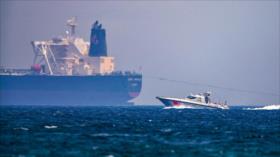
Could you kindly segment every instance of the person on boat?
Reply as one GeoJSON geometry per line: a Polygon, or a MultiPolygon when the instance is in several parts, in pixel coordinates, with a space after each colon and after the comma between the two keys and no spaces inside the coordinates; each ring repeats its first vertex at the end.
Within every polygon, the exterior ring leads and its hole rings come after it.
{"type": "Polygon", "coordinates": [[[209,101],[209,97],[207,96],[205,96],[205,101],[207,105],[209,101]]]}
{"type": "Polygon", "coordinates": [[[204,95],[206,104],[210,103],[210,97],[209,99],[210,93],[211,92],[208,92],[204,93],[204,95]]]}

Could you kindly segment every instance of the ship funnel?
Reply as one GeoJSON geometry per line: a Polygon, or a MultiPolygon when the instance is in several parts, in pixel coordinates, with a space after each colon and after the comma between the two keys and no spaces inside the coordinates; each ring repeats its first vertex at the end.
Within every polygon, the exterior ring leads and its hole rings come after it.
{"type": "Polygon", "coordinates": [[[97,20],[93,25],[91,31],[90,43],[89,56],[94,57],[107,56],[107,52],[106,37],[106,33],[105,29],[103,29],[101,24],[97,23],[99,22],[97,20]]]}

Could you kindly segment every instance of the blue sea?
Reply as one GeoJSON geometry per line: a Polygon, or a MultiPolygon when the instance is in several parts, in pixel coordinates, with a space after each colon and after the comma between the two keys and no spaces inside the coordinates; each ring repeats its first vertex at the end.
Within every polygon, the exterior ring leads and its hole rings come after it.
{"type": "Polygon", "coordinates": [[[2,106],[0,108],[0,156],[7,157],[39,157],[50,156],[55,157],[59,156],[100,157],[182,157],[274,157],[280,157],[280,110],[248,110],[243,107],[234,107],[229,110],[203,109],[165,109],[158,106],[126,106],[118,107],[114,106],[84,107],[42,106],[2,106]]]}

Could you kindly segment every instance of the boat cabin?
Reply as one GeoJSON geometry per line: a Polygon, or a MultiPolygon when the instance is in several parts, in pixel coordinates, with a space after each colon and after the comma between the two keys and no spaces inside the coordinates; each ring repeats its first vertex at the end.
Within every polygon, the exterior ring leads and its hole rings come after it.
{"type": "Polygon", "coordinates": [[[194,95],[190,94],[192,95],[187,96],[187,98],[193,101],[195,101],[203,103],[208,103],[206,104],[210,103],[210,97],[209,99],[210,95],[210,92],[206,92],[206,93],[194,95]]]}

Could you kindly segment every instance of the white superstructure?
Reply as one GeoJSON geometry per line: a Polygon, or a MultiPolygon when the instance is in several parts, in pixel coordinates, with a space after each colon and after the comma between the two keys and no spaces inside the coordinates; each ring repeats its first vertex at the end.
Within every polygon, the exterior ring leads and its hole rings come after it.
{"type": "Polygon", "coordinates": [[[75,17],[67,21],[67,24],[70,28],[70,32],[66,31],[66,37],[57,37],[47,41],[31,41],[35,55],[33,62],[33,66],[41,68],[36,72],[44,73],[52,75],[93,75],[102,74],[100,75],[110,74],[114,71],[115,67],[114,62],[114,57],[108,56],[99,56],[97,57],[93,56],[89,56],[90,42],[85,41],[83,38],[77,37],[75,33],[75,29],[77,25],[75,17]]]}

